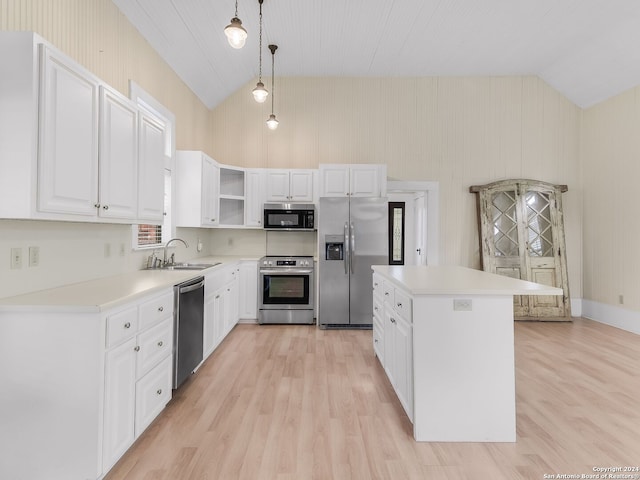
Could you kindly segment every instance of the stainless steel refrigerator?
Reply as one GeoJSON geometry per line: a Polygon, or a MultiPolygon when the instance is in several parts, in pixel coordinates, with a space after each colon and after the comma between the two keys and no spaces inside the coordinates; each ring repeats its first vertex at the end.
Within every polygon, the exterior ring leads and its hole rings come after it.
{"type": "Polygon", "coordinates": [[[388,203],[386,198],[354,198],[322,197],[319,202],[318,217],[318,279],[319,283],[318,322],[321,328],[372,328],[372,265],[388,265],[388,203]]]}

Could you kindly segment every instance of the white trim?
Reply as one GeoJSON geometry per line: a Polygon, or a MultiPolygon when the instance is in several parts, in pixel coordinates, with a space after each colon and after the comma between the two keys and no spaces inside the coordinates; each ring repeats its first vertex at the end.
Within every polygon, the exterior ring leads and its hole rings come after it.
{"type": "Polygon", "coordinates": [[[426,229],[426,238],[427,246],[426,259],[427,265],[439,265],[439,182],[431,181],[387,181],[387,193],[394,192],[425,192],[427,216],[426,229]]]}
{"type": "Polygon", "coordinates": [[[570,300],[571,312],[571,316],[574,317],[579,317],[583,316],[582,299],[580,298],[571,298],[570,300]]]}
{"type": "Polygon", "coordinates": [[[582,316],[589,319],[618,328],[640,335],[640,312],[627,309],[618,306],[606,304],[589,300],[582,299],[582,308],[583,306],[582,316]]]}

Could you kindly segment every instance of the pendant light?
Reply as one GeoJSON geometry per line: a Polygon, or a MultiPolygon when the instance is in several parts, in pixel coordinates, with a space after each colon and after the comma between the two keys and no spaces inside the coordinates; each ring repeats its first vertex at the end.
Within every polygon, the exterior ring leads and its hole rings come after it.
{"type": "Polygon", "coordinates": [[[259,0],[259,67],[259,80],[256,86],[252,91],[255,101],[259,103],[264,103],[266,100],[269,93],[262,82],[262,8],[263,0],[259,0]]]}
{"type": "Polygon", "coordinates": [[[277,128],[279,123],[274,113],[273,114],[274,108],[274,93],[275,89],[274,84],[274,66],[275,52],[279,46],[275,45],[269,45],[268,48],[270,49],[272,56],[272,86],[271,113],[268,120],[266,122],[269,129],[274,130],[277,128]]]}
{"type": "Polygon", "coordinates": [[[225,27],[224,32],[231,47],[238,49],[242,48],[245,44],[247,36],[247,31],[242,27],[242,23],[238,16],[238,4],[237,0],[236,0],[235,5],[235,16],[231,19],[230,24],[225,27]]]}

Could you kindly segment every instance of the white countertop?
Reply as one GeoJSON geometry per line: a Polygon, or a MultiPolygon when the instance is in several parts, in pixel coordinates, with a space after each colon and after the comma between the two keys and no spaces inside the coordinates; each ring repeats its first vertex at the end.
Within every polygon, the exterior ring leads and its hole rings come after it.
{"type": "Polygon", "coordinates": [[[457,266],[393,266],[375,265],[371,268],[377,273],[406,290],[413,295],[456,295],[460,294],[475,295],[563,295],[562,289],[494,274],[478,270],[457,266]]]}
{"type": "Polygon", "coordinates": [[[221,264],[204,270],[141,270],[72,284],[6,298],[0,299],[0,311],[16,311],[26,309],[32,310],[36,309],[49,312],[72,310],[78,312],[97,312],[104,311],[143,296],[183,282],[189,279],[204,275],[220,268],[224,268],[225,264],[233,263],[243,260],[258,260],[258,257],[248,257],[213,256],[188,260],[193,263],[211,263],[221,262],[221,264]]]}

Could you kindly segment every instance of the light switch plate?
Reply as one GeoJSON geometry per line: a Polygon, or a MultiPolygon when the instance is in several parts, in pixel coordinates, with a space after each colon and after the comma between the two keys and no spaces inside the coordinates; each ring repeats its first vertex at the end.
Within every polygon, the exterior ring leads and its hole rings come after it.
{"type": "Polygon", "coordinates": [[[11,248],[11,262],[10,260],[11,269],[18,269],[22,268],[22,248],[11,248]]]}
{"type": "Polygon", "coordinates": [[[31,246],[30,248],[29,246],[29,266],[31,267],[35,267],[39,265],[39,247],[35,246],[31,246]]]}

